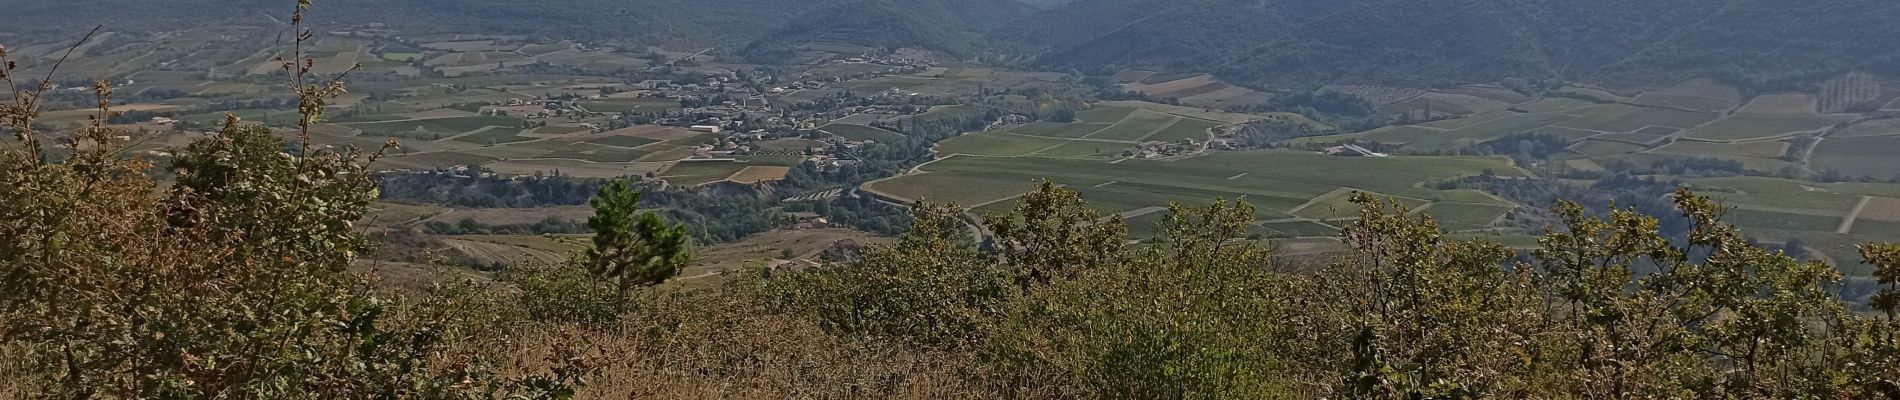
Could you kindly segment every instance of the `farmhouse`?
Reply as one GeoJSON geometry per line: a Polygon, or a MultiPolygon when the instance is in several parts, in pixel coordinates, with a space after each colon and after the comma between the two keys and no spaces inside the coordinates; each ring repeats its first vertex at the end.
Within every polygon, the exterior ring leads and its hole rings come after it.
{"type": "Polygon", "coordinates": [[[715,133],[722,132],[722,127],[715,125],[694,125],[689,128],[690,130],[700,132],[715,133]]]}

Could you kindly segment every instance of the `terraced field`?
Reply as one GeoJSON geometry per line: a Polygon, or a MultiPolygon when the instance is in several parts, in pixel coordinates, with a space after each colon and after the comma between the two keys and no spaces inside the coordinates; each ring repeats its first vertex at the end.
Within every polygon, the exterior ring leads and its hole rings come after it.
{"type": "Polygon", "coordinates": [[[1292,150],[1262,150],[1217,153],[1175,161],[1131,160],[1115,163],[1035,157],[987,157],[953,156],[922,166],[923,172],[868,184],[868,188],[905,199],[927,198],[969,205],[993,203],[1026,192],[1037,178],[1046,178],[1105,200],[1099,207],[1111,213],[1166,205],[1168,200],[1244,199],[1258,206],[1262,220],[1290,218],[1293,210],[1325,196],[1339,197],[1343,187],[1402,197],[1415,206],[1445,199],[1474,199],[1466,192],[1425,189],[1420,183],[1488,171],[1505,175],[1518,174],[1503,158],[1444,157],[1345,158],[1292,150]]]}

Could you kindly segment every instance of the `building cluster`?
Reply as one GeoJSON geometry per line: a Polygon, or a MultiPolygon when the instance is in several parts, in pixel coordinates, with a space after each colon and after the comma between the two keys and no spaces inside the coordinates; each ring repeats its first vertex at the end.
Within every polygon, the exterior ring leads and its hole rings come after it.
{"type": "Polygon", "coordinates": [[[1175,142],[1153,141],[1144,142],[1124,150],[1121,155],[1129,158],[1144,159],[1157,159],[1185,155],[1202,151],[1207,147],[1201,142],[1191,139],[1183,139],[1175,142]]]}

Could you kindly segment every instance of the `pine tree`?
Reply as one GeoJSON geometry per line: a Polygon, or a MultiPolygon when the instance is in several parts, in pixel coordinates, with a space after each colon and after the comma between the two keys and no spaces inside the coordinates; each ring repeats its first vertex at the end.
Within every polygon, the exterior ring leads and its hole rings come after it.
{"type": "Polygon", "coordinates": [[[596,234],[593,248],[586,252],[589,271],[597,277],[614,284],[620,299],[624,302],[634,286],[653,286],[677,275],[680,269],[691,257],[691,243],[684,224],[667,225],[657,214],[650,211],[642,212],[639,208],[640,193],[630,189],[624,180],[616,180],[602,187],[597,197],[590,202],[597,214],[590,218],[588,224],[596,234]]]}

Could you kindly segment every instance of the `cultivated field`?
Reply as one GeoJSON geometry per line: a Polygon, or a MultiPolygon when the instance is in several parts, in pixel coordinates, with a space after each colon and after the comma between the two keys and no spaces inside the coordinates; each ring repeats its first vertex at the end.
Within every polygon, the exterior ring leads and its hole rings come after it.
{"type": "Polygon", "coordinates": [[[1508,176],[1518,173],[1501,158],[1440,157],[1347,158],[1285,149],[1218,153],[1175,161],[1129,160],[1117,163],[1032,157],[1007,158],[955,156],[924,165],[923,172],[869,184],[869,188],[905,199],[928,198],[970,205],[994,203],[1025,192],[1037,178],[1046,178],[1084,193],[1093,202],[1102,197],[1101,208],[1110,213],[1167,205],[1167,200],[1244,199],[1258,206],[1262,220],[1293,218],[1292,211],[1325,196],[1337,196],[1343,187],[1408,198],[1414,206],[1445,199],[1471,200],[1469,193],[1426,189],[1420,183],[1488,171],[1508,176]]]}

